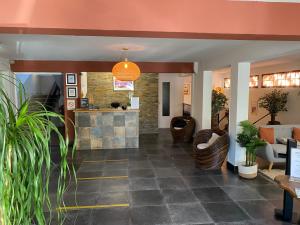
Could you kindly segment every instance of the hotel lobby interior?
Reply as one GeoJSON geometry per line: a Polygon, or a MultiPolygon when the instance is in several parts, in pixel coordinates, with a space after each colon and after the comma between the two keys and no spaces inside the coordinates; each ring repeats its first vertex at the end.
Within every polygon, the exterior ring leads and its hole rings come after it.
{"type": "Polygon", "coordinates": [[[169,0],[158,2],[148,0],[114,1],[69,1],[13,0],[2,5],[0,11],[0,224],[7,225],[205,225],[277,225],[300,224],[299,178],[300,118],[300,4],[295,1],[261,1],[193,0],[189,1],[169,0]]]}

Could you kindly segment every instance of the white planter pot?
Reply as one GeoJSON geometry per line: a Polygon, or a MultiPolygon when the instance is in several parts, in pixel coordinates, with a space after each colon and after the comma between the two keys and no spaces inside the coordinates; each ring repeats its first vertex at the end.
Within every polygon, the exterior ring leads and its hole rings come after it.
{"type": "Polygon", "coordinates": [[[245,166],[245,162],[244,162],[242,163],[238,166],[238,171],[240,176],[246,179],[254,179],[257,175],[258,168],[256,163],[254,166],[245,166]]]}

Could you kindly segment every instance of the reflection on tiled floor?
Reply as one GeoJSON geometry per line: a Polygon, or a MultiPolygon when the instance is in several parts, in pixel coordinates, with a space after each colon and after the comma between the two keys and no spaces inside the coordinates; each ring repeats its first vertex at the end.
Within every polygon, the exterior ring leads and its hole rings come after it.
{"type": "MultiPolygon", "coordinates": [[[[161,130],[159,134],[141,135],[140,140],[140,149],[85,151],[79,151],[80,166],[77,171],[78,183],[71,183],[64,197],[66,206],[78,206],[79,209],[67,212],[65,225],[180,225],[204,224],[225,225],[268,225],[287,224],[274,219],[274,207],[281,207],[282,201],[282,191],[275,185],[261,176],[254,180],[249,181],[240,179],[229,171],[202,171],[194,167],[194,161],[191,155],[191,144],[172,144],[172,140],[168,130],[161,130]]],[[[54,219],[52,224],[57,224],[54,219]]]]}

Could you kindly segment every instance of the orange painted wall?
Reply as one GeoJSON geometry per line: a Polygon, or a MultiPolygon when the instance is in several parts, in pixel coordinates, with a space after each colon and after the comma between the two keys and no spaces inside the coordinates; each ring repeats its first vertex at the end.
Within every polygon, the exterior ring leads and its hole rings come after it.
{"type": "Polygon", "coordinates": [[[127,36],[180,37],[199,38],[203,37],[214,38],[259,39],[300,39],[300,31],[299,27],[300,17],[300,4],[290,3],[271,3],[236,1],[218,0],[165,0],[161,1],[155,0],[132,0],[128,1],[120,0],[47,0],[10,0],[0,5],[0,32],[50,33],[63,34],[80,34],[127,36]]]}

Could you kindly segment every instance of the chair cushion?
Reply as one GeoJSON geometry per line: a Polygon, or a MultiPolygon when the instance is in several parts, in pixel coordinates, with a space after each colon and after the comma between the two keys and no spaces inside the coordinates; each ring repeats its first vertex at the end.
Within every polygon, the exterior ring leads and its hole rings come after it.
{"type": "Polygon", "coordinates": [[[187,124],[187,122],[183,119],[179,119],[175,121],[173,125],[173,127],[175,127],[184,128],[187,124]]]}
{"type": "Polygon", "coordinates": [[[259,134],[261,139],[266,141],[270,143],[270,144],[274,144],[275,143],[274,138],[274,128],[272,128],[260,127],[259,132],[259,134]]]}
{"type": "Polygon", "coordinates": [[[271,145],[273,149],[274,155],[275,157],[279,157],[279,154],[286,154],[287,148],[287,146],[283,144],[271,144],[271,145]]]}
{"type": "Polygon", "coordinates": [[[207,148],[215,142],[220,136],[218,134],[214,133],[213,133],[211,137],[207,143],[201,143],[197,145],[197,148],[201,150],[202,149],[203,149],[207,148]]]}
{"type": "Polygon", "coordinates": [[[207,143],[201,143],[197,145],[197,149],[201,150],[202,149],[208,148],[209,146],[209,144],[207,143]]]}
{"type": "Polygon", "coordinates": [[[175,130],[179,130],[183,129],[183,127],[174,127],[175,130]]]}
{"type": "Polygon", "coordinates": [[[212,135],[208,142],[209,145],[212,145],[220,136],[218,134],[214,133],[212,133],[212,135]]]}
{"type": "Polygon", "coordinates": [[[300,141],[300,128],[298,128],[294,127],[293,130],[293,138],[298,141],[300,141]]]}

